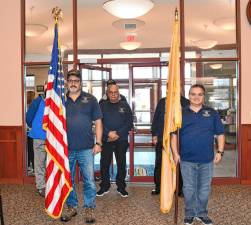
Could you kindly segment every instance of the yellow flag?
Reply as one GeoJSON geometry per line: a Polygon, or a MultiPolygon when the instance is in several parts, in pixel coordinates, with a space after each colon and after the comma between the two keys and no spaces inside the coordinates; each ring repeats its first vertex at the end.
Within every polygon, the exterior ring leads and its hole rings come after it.
{"type": "Polygon", "coordinates": [[[172,40],[171,44],[169,66],[169,76],[167,84],[167,90],[165,110],[164,130],[163,137],[162,165],[161,174],[161,182],[160,205],[160,210],[164,213],[168,213],[172,207],[173,197],[176,187],[176,165],[175,165],[170,147],[170,133],[176,130],[181,127],[182,120],[180,100],[180,66],[179,51],[180,45],[179,26],[179,22],[177,17],[174,22],[172,40]]]}

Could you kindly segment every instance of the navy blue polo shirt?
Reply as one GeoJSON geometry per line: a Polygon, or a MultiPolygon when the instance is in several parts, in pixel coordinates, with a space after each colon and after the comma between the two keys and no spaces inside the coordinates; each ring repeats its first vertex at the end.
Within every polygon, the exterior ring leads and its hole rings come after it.
{"type": "Polygon", "coordinates": [[[214,158],[214,135],[224,134],[224,128],[219,115],[214,109],[204,106],[197,113],[190,109],[189,105],[182,110],[182,127],[180,130],[180,152],[181,160],[190,162],[199,163],[207,163],[211,162],[214,158]]]}
{"type": "Polygon", "coordinates": [[[67,130],[68,146],[69,150],[74,150],[89,149],[93,147],[94,143],[94,135],[92,129],[92,122],[102,118],[102,114],[98,103],[95,97],[85,92],[81,92],[80,96],[76,99],[75,103],[70,97],[67,97],[66,106],[66,112],[67,130]]]}
{"type": "Polygon", "coordinates": [[[126,101],[120,101],[116,103],[112,103],[109,101],[102,101],[100,104],[101,109],[103,116],[103,141],[107,141],[108,139],[108,133],[111,131],[116,131],[119,136],[118,142],[119,141],[124,140],[128,140],[128,132],[132,129],[133,125],[133,121],[132,112],[130,108],[130,107],[126,101]]]}
{"type": "MultiPolygon", "coordinates": [[[[162,142],[163,136],[164,127],[165,111],[166,97],[162,98],[161,98],[158,103],[156,108],[152,122],[151,130],[152,134],[152,136],[158,136],[158,141],[161,142],[162,142]]],[[[180,102],[182,108],[188,106],[189,104],[189,100],[182,96],[181,97],[180,102]]]]}

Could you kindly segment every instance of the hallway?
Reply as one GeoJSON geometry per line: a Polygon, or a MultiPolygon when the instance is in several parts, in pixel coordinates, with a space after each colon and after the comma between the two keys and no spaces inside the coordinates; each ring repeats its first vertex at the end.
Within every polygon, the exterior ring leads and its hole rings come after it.
{"type": "MultiPolygon", "coordinates": [[[[121,198],[116,192],[115,186],[112,186],[110,193],[103,197],[97,198],[96,225],[162,225],[173,224],[173,210],[168,214],[162,214],[159,210],[159,198],[150,194],[152,186],[146,185],[142,186],[131,184],[128,186],[129,198],[121,198]]],[[[4,217],[6,225],[31,225],[64,224],[59,221],[51,219],[46,215],[43,209],[43,200],[35,191],[34,185],[0,185],[3,201],[4,217]]],[[[229,185],[231,186],[213,186],[212,196],[209,203],[209,214],[214,221],[214,225],[249,225],[251,220],[251,186],[229,185]]],[[[79,214],[69,222],[65,224],[70,225],[78,225],[85,224],[83,214],[83,210],[78,209],[79,214]]],[[[183,199],[179,199],[179,220],[178,224],[183,224],[183,199]]],[[[78,192],[80,197],[80,187],[78,185],[78,192]]],[[[200,224],[196,221],[195,225],[200,224]]]]}

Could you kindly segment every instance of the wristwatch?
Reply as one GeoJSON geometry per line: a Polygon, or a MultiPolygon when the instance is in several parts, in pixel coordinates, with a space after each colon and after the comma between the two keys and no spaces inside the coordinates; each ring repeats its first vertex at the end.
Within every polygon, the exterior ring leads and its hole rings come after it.
{"type": "Polygon", "coordinates": [[[102,147],[102,144],[100,142],[96,142],[95,144],[101,147],[102,147]]]}
{"type": "Polygon", "coordinates": [[[219,151],[218,149],[217,153],[221,154],[222,157],[224,155],[224,151],[219,151]]]}

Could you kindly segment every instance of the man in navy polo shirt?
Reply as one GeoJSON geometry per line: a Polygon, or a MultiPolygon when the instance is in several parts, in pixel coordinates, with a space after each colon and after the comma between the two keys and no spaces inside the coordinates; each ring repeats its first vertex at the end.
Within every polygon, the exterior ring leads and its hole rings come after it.
{"type": "Polygon", "coordinates": [[[100,103],[100,105],[103,115],[103,124],[104,128],[103,139],[103,149],[101,153],[100,165],[101,169],[101,175],[102,181],[100,185],[101,189],[97,192],[97,196],[102,196],[109,192],[110,184],[110,179],[109,170],[112,158],[114,151],[115,155],[117,164],[117,173],[116,180],[117,190],[119,194],[123,197],[128,197],[128,193],[125,188],[126,188],[125,178],[126,176],[126,153],[129,145],[128,142],[128,133],[133,126],[132,112],[127,102],[119,100],[119,89],[116,84],[112,84],[108,86],[107,95],[108,93],[108,100],[100,103]]]}
{"type": "MultiPolygon", "coordinates": [[[[155,159],[154,178],[155,188],[153,189],[151,193],[152,195],[156,195],[160,194],[161,174],[162,160],[163,138],[164,125],[165,113],[166,97],[160,99],[157,105],[152,122],[151,130],[152,134],[152,142],[154,146],[155,144],[155,159]]],[[[181,97],[180,101],[182,108],[188,106],[189,104],[189,100],[182,96],[181,97]]],[[[182,190],[183,183],[181,175],[179,177],[179,189],[178,187],[179,192],[179,196],[182,196],[182,190]]]]}
{"type": "Polygon", "coordinates": [[[67,85],[68,89],[66,105],[67,136],[68,140],[69,160],[73,189],[66,201],[68,207],[65,213],[61,218],[62,221],[67,222],[74,216],[77,214],[77,209],[78,203],[74,179],[75,176],[76,162],[78,162],[83,180],[83,198],[85,213],[85,223],[94,223],[95,221],[94,210],[96,206],[96,187],[94,179],[94,154],[101,152],[102,124],[101,120],[102,116],[101,110],[95,97],[81,90],[82,86],[81,84],[82,80],[80,71],[76,70],[70,70],[67,75],[67,85]],[[94,144],[94,135],[92,131],[93,121],[95,125],[96,144],[94,144]]]}
{"type": "Polygon", "coordinates": [[[183,179],[183,189],[185,204],[185,213],[184,224],[187,225],[193,224],[195,218],[196,219],[207,225],[213,224],[212,220],[208,217],[208,212],[207,208],[209,195],[211,187],[211,183],[213,175],[213,164],[221,161],[223,155],[225,138],[224,135],[224,129],[219,114],[213,109],[203,105],[205,97],[205,89],[203,85],[197,84],[191,86],[189,93],[190,106],[183,108],[182,113],[182,127],[179,133],[180,155],[177,150],[177,134],[173,133],[171,136],[171,143],[174,159],[177,164],[180,160],[181,171],[183,179]],[[218,151],[214,156],[214,137],[216,134],[218,145],[218,151]]]}

